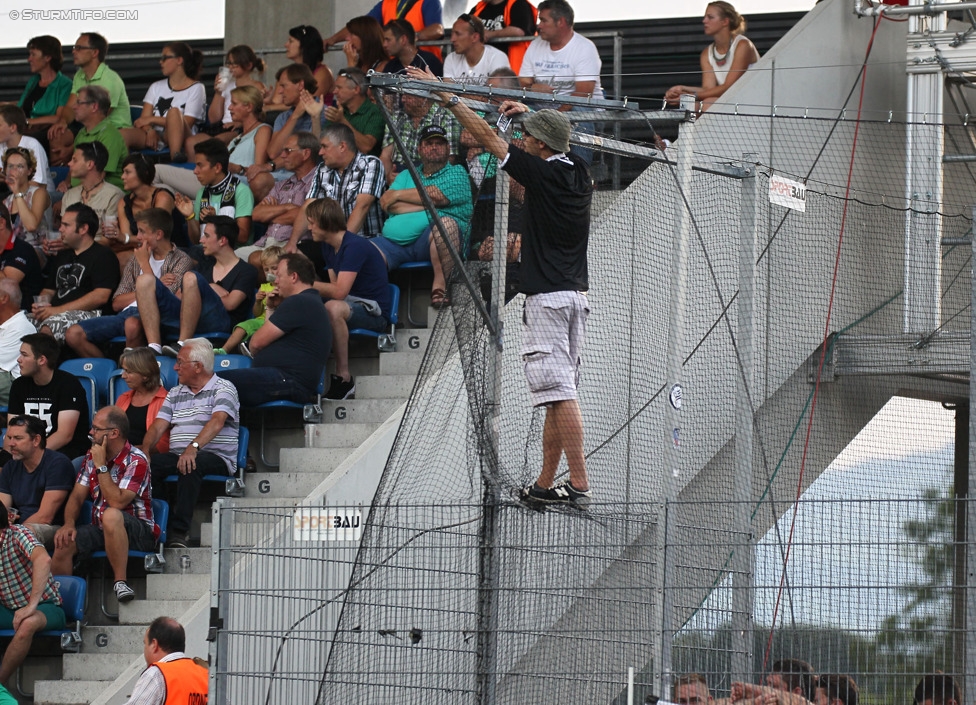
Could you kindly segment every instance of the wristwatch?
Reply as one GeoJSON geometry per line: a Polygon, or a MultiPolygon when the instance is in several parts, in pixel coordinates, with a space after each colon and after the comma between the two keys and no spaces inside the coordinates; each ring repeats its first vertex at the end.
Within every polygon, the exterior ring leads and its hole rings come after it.
{"type": "Polygon", "coordinates": [[[25,198],[26,194],[23,192],[18,192],[13,194],[13,199],[20,198],[25,198]]]}
{"type": "Polygon", "coordinates": [[[200,444],[198,442],[194,441],[190,443],[190,446],[194,448],[195,450],[199,450],[200,446],[200,444]]]}
{"type": "Polygon", "coordinates": [[[457,106],[460,102],[460,98],[456,95],[452,95],[445,103],[445,107],[450,108],[457,106]]]}
{"type": "Polygon", "coordinates": [[[109,472],[109,467],[108,469],[107,465],[102,465],[97,468],[97,473],[100,474],[104,474],[109,472]]]}

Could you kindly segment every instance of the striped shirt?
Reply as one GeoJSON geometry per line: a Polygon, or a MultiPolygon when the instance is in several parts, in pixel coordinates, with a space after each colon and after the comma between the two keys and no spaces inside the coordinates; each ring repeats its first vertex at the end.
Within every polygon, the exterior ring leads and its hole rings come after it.
{"type": "MultiPolygon", "coordinates": [[[[39,543],[32,532],[23,525],[12,525],[7,529],[0,531],[0,604],[10,610],[15,611],[27,605],[30,599],[32,585],[33,565],[31,559],[32,552],[39,547],[43,549],[43,545],[39,543]]],[[[61,605],[61,598],[56,585],[52,578],[48,577],[47,585],[42,595],[42,602],[53,601],[57,604],[61,605]]]]}
{"type": "Polygon", "coordinates": [[[224,460],[229,476],[235,473],[239,434],[239,400],[236,388],[233,384],[213,374],[196,395],[185,384],[179,384],[170,390],[156,418],[171,423],[170,452],[180,455],[184,451],[216,413],[225,412],[228,418],[215,437],[199,450],[212,453],[224,460]]]}
{"type": "MultiPolygon", "coordinates": [[[[111,480],[118,486],[120,490],[133,492],[135,496],[130,504],[121,510],[151,526],[155,539],[159,537],[161,531],[154,521],[151,500],[151,477],[148,460],[141,450],[135,448],[127,441],[118,455],[107,463],[111,480]]],[[[88,488],[92,501],[91,524],[97,527],[102,527],[102,516],[110,504],[103,498],[97,475],[97,470],[89,450],[77,478],[77,483],[88,488]]]]}
{"type": "Polygon", "coordinates": [[[382,232],[383,216],[379,201],[380,197],[385,189],[385,171],[381,162],[378,158],[357,152],[347,168],[342,172],[328,167],[323,164],[318,167],[306,198],[313,199],[328,197],[339,202],[347,219],[352,213],[359,195],[364,194],[374,196],[374,201],[370,206],[364,219],[362,229],[357,233],[369,239],[378,235],[382,232]]]}

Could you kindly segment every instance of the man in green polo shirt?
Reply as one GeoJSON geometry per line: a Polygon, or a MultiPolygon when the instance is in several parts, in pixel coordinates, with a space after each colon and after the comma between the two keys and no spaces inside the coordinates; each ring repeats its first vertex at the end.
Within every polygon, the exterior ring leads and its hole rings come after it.
{"type": "Polygon", "coordinates": [[[77,118],[75,111],[80,90],[85,87],[99,86],[105,89],[110,97],[109,119],[116,128],[132,127],[130,106],[123,80],[118,74],[104,63],[108,48],[108,42],[102,35],[95,33],[81,34],[72,50],[74,65],[78,68],[72,83],[71,95],[67,103],[58,111],[59,120],[53,124],[48,133],[49,141],[53,149],[65,148],[70,159],[73,137],[69,128],[77,118]]]}
{"type": "MultiPolygon", "coordinates": [[[[76,103],[76,116],[82,126],[74,141],[75,148],[84,143],[99,142],[105,146],[109,155],[105,169],[106,181],[122,189],[121,173],[123,160],[129,154],[120,130],[113,124],[107,114],[110,107],[110,96],[104,88],[97,86],[90,86],[80,89],[76,103]]],[[[77,186],[81,179],[72,179],[72,186],[77,186]]]]}
{"type": "Polygon", "coordinates": [[[325,117],[329,124],[334,123],[344,124],[353,130],[357,149],[362,153],[378,157],[381,153],[385,127],[385,121],[379,108],[367,98],[366,77],[361,69],[354,67],[340,69],[336,78],[334,92],[337,105],[325,107],[325,117]]]}

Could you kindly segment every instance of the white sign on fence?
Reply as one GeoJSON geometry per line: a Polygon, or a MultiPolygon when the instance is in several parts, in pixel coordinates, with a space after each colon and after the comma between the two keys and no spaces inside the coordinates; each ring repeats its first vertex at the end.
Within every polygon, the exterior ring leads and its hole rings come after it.
{"type": "Polygon", "coordinates": [[[799,182],[776,175],[771,175],[769,182],[769,201],[774,204],[800,211],[805,213],[805,197],[806,189],[805,185],[799,182]]]}
{"type": "Polygon", "coordinates": [[[362,533],[362,515],[360,511],[347,509],[333,509],[321,507],[309,507],[296,510],[294,517],[293,535],[295,541],[359,541],[362,533]]]}

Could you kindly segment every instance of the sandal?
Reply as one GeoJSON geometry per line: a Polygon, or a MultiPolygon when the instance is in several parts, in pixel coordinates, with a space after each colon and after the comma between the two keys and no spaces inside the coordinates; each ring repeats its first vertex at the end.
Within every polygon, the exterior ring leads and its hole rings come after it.
{"type": "Polygon", "coordinates": [[[450,299],[444,289],[436,288],[431,291],[431,307],[438,310],[451,305],[450,299]]]}

